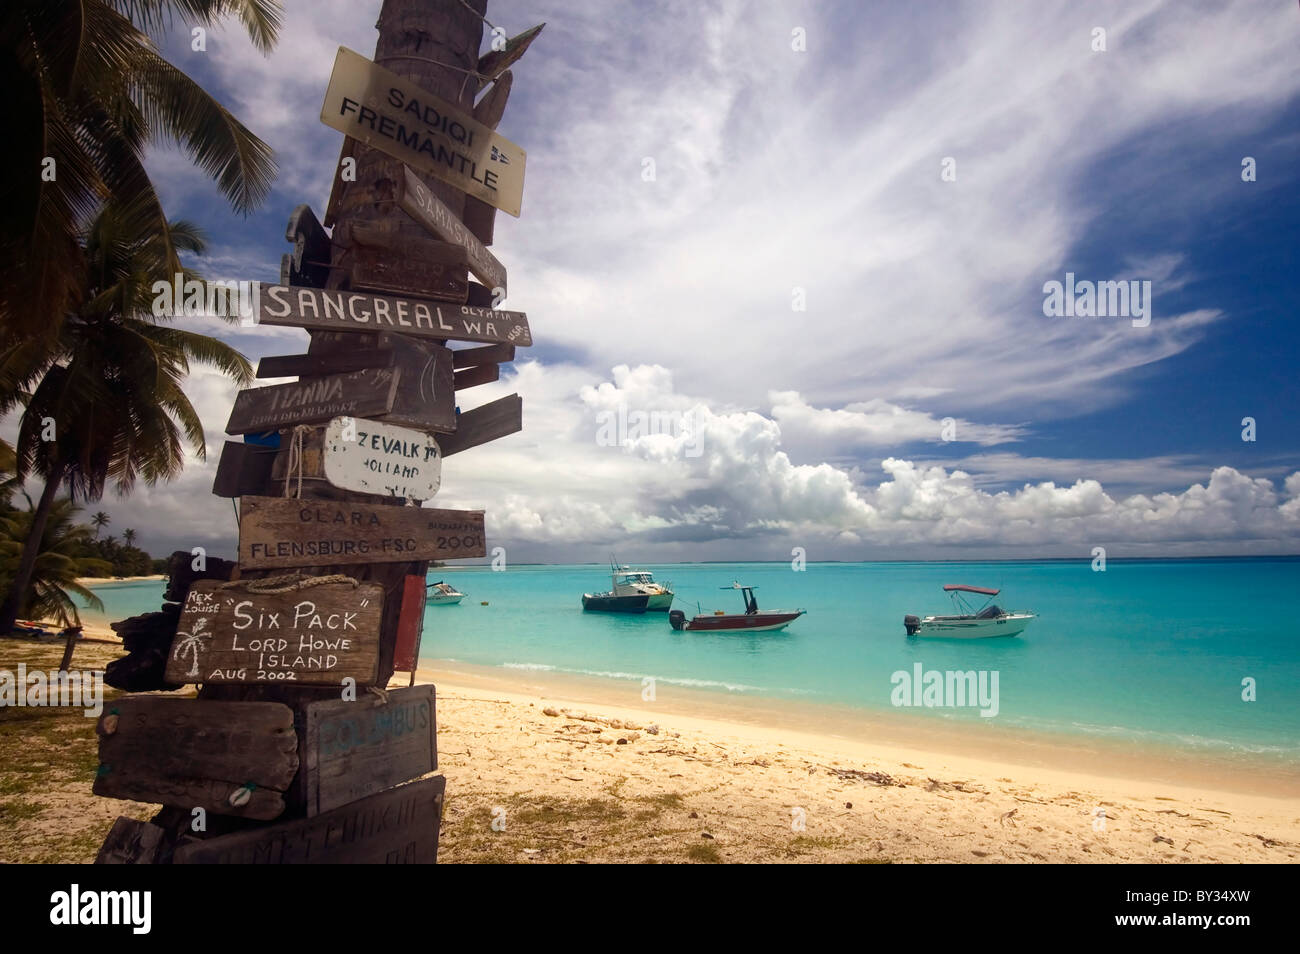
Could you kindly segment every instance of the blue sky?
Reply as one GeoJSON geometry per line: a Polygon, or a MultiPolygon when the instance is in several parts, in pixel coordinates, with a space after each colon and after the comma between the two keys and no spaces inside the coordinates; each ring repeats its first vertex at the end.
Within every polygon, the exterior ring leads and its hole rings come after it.
{"type": "MultiPolygon", "coordinates": [[[[732,3],[573,3],[491,0],[487,18],[513,35],[545,20],[547,28],[520,63],[500,132],[529,151],[522,218],[498,215],[494,251],[510,271],[510,307],[528,312],[537,343],[501,382],[466,393],[462,408],[518,390],[525,398],[525,432],[447,461],[437,505],[485,508],[490,536],[520,560],[600,560],[611,546],[640,560],[782,558],[803,545],[812,559],[1079,556],[1102,544],[1115,556],[1300,552],[1300,474],[1297,302],[1297,224],[1300,220],[1300,70],[1294,57],[1300,14],[1294,3],[732,3]],[[1042,285],[1069,272],[1084,280],[1150,280],[1154,304],[1149,328],[1118,318],[1046,318],[1042,285]],[[598,421],[622,407],[690,419],[695,438],[661,432],[602,447],[598,421]],[[1241,419],[1257,420],[1257,441],[1241,441],[1241,419]],[[1242,182],[1241,161],[1255,159],[1257,181],[1242,182]],[[953,418],[957,440],[940,439],[944,418],[953,418]],[[944,159],[955,159],[955,180],[940,177],[944,159]]],[[[289,210],[304,201],[322,214],[341,137],[317,118],[337,45],[372,53],[379,2],[289,0],[279,48],[264,59],[234,30],[214,31],[203,54],[177,33],[163,49],[275,147],[282,174],[263,210],[237,217],[180,152],[158,148],[149,161],[171,214],[201,223],[212,240],[204,268],[211,277],[275,280],[289,210]]],[[[103,503],[156,551],[198,543],[233,549],[230,504],[206,497],[234,388],[200,371],[190,385],[208,429],[212,463],[192,465],[178,484],[103,503]]],[[[297,330],[210,326],[252,356],[301,351],[307,337],[297,330]]]]}

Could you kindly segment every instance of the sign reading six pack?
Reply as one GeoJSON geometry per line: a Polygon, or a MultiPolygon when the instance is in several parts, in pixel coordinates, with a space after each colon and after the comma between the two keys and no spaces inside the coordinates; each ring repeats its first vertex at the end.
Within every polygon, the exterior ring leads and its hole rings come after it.
{"type": "Polygon", "coordinates": [[[434,496],[440,487],[441,457],[437,442],[432,436],[412,429],[356,418],[339,417],[332,420],[325,432],[323,468],[326,479],[336,487],[359,492],[425,500],[434,496]]]}
{"type": "Polygon", "coordinates": [[[320,116],[323,123],[430,174],[483,201],[516,217],[520,215],[526,155],[523,149],[472,118],[456,106],[343,46],[339,48],[320,116]]]}
{"type": "Polygon", "coordinates": [[[293,683],[340,685],[345,676],[355,679],[358,685],[371,685],[377,676],[384,589],[379,583],[336,582],[264,591],[255,580],[234,585],[207,580],[194,582],[187,593],[165,670],[166,680],[175,683],[293,683]]]}
{"type": "Polygon", "coordinates": [[[486,556],[483,511],[463,511],[317,500],[250,496],[241,498],[239,538],[239,566],[248,569],[413,561],[486,556]]]}

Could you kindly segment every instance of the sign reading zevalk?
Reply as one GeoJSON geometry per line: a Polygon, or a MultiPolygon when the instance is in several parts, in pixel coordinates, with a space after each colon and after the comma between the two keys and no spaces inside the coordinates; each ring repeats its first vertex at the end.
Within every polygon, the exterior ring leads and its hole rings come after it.
{"type": "Polygon", "coordinates": [[[432,436],[417,430],[353,417],[335,417],[327,426],[324,443],[324,474],[330,484],[345,490],[424,500],[432,498],[440,488],[441,456],[437,442],[432,436]]]}
{"type": "Polygon", "coordinates": [[[520,214],[526,154],[523,149],[472,118],[456,106],[349,49],[340,46],[320,114],[321,122],[430,174],[475,197],[518,218],[520,214]]]}

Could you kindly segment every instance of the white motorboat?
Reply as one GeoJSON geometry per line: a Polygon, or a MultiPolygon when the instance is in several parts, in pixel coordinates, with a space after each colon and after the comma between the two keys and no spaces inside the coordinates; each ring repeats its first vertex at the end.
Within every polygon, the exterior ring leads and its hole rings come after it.
{"type": "Polygon", "coordinates": [[[665,612],[670,609],[674,596],[670,583],[660,584],[655,582],[650,571],[631,568],[611,562],[612,584],[612,595],[619,597],[634,597],[644,595],[648,597],[644,612],[665,612]]]}
{"type": "Polygon", "coordinates": [[[432,605],[454,605],[459,603],[465,598],[466,594],[459,592],[449,584],[440,581],[427,586],[427,602],[432,605]]]}
{"type": "Polygon", "coordinates": [[[1013,637],[1019,635],[1037,615],[1030,612],[1007,612],[991,601],[1001,590],[948,583],[943,589],[950,594],[957,613],[953,615],[929,616],[922,618],[912,615],[905,616],[904,625],[908,636],[951,638],[1013,637]],[[975,594],[989,597],[978,609],[970,603],[964,594],[975,594]]]}

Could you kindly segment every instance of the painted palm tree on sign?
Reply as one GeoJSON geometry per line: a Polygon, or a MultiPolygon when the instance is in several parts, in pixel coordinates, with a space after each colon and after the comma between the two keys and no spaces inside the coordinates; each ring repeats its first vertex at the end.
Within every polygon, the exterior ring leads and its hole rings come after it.
{"type": "MultiPolygon", "coordinates": [[[[83,239],[83,287],[81,307],[62,322],[50,362],[27,399],[16,447],[18,476],[38,474],[46,483],[33,515],[31,533],[0,611],[0,633],[8,632],[27,593],[44,526],[60,487],[66,487],[73,500],[98,500],[110,481],[125,495],[139,478],[150,484],[175,478],[182,469],[187,441],[201,458],[207,454],[202,423],[181,386],[192,361],[213,365],[242,384],[252,381],[252,368],[241,354],[215,338],[171,327],[151,314],[151,284],[168,266],[169,249],[179,247],[198,255],[205,247],[197,228],[185,222],[170,223],[166,236],[155,232],[149,208],[108,206],[94,221],[83,239]],[[54,421],[54,440],[46,439],[45,420],[54,421]]],[[[0,370],[12,356],[0,354],[0,370]]]]}
{"type": "Polygon", "coordinates": [[[96,538],[98,538],[100,530],[106,526],[111,522],[111,518],[103,511],[98,511],[91,517],[91,522],[94,528],[96,538]]]}
{"type": "MultiPolygon", "coordinates": [[[[0,348],[29,341],[48,342],[55,338],[64,315],[78,308],[81,232],[103,201],[138,206],[165,237],[166,217],[142,159],[149,145],[175,141],[211,176],[236,210],[247,214],[265,199],[276,171],[271,149],[182,71],[163,58],[148,33],[165,33],[176,22],[209,26],[234,15],[263,53],[274,47],[282,15],[280,0],[5,0],[0,5],[0,86],[5,92],[5,150],[14,174],[0,178],[0,348]]],[[[177,250],[163,239],[168,274],[180,271],[177,250]]],[[[12,395],[17,384],[0,380],[0,401],[12,395]]]]}

